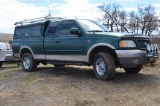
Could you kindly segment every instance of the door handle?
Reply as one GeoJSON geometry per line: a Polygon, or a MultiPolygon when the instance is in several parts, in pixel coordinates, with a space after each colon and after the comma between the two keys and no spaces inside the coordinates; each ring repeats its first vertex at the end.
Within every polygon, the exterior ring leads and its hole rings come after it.
{"type": "Polygon", "coordinates": [[[60,41],[58,40],[56,40],[56,43],[60,43],[60,41]]]}
{"type": "Polygon", "coordinates": [[[85,40],[86,43],[90,43],[92,41],[90,40],[85,40]]]}

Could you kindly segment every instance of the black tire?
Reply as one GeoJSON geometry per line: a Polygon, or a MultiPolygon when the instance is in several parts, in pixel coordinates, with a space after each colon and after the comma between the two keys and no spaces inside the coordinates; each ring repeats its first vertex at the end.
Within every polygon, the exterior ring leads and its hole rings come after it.
{"type": "Polygon", "coordinates": [[[100,52],[98,53],[94,56],[93,63],[94,72],[97,78],[101,79],[102,80],[109,80],[114,78],[115,74],[115,65],[114,60],[110,54],[105,52],[100,52]]]}
{"type": "Polygon", "coordinates": [[[61,64],[62,65],[58,64],[54,64],[55,67],[57,68],[61,67],[65,67],[65,65],[61,64]]]}
{"type": "Polygon", "coordinates": [[[31,72],[36,70],[37,68],[37,62],[35,61],[30,53],[27,53],[23,54],[23,55],[21,59],[21,61],[22,69],[27,72],[31,72]]]}
{"type": "Polygon", "coordinates": [[[0,62],[0,67],[4,66],[3,65],[3,62],[0,62]]]}
{"type": "Polygon", "coordinates": [[[140,72],[142,68],[142,66],[138,66],[134,68],[124,68],[125,72],[131,74],[136,74],[140,72]]]}

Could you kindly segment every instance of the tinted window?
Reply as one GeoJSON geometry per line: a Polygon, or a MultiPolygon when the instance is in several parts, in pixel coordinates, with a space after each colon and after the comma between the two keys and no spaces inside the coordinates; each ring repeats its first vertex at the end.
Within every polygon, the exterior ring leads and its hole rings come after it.
{"type": "Polygon", "coordinates": [[[72,20],[67,20],[69,21],[64,21],[61,26],[60,33],[60,35],[64,36],[67,35],[72,35],[70,32],[71,28],[75,27],[78,28],[78,26],[76,22],[72,20]]]}
{"type": "Polygon", "coordinates": [[[48,36],[54,36],[56,32],[56,30],[58,26],[58,22],[52,22],[49,27],[48,32],[48,36]]]}
{"type": "Polygon", "coordinates": [[[27,27],[19,28],[15,30],[15,37],[23,37],[36,36],[41,36],[42,32],[42,25],[40,26],[35,26],[27,27]]]}

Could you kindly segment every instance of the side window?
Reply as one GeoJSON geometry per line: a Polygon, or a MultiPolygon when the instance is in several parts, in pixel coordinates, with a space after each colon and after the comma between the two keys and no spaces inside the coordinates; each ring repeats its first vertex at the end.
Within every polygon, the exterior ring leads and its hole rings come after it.
{"type": "Polygon", "coordinates": [[[34,37],[38,36],[41,36],[42,34],[42,25],[40,26],[33,26],[29,27],[17,28],[15,31],[15,37],[25,37],[36,36],[34,37]]]}
{"type": "Polygon", "coordinates": [[[76,22],[72,20],[66,20],[68,21],[63,21],[63,22],[60,29],[60,36],[62,36],[73,35],[70,33],[70,29],[74,27],[78,28],[79,30],[79,28],[76,22]]]}
{"type": "Polygon", "coordinates": [[[41,32],[42,28],[41,26],[33,26],[35,27],[31,27],[26,30],[27,33],[28,31],[28,35],[31,36],[41,36],[41,32]]]}
{"type": "Polygon", "coordinates": [[[55,35],[59,22],[52,22],[49,27],[48,31],[48,35],[46,35],[50,37],[55,35]]]}

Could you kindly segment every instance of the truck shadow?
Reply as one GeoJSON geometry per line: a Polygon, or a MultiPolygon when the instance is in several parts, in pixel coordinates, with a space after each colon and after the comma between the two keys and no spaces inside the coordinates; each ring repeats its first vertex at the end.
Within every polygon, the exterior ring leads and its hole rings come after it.
{"type": "Polygon", "coordinates": [[[133,83],[134,82],[138,82],[143,83],[144,82],[145,83],[149,81],[150,83],[150,81],[154,81],[159,78],[157,78],[157,77],[152,74],[153,75],[149,74],[145,74],[145,72],[142,73],[142,72],[135,74],[128,74],[124,72],[116,72],[115,78],[112,82],[114,81],[116,83],[120,83],[129,82],[133,83]]]}
{"type": "MultiPolygon", "coordinates": [[[[102,81],[95,77],[94,72],[92,68],[87,68],[71,67],[59,68],[51,67],[53,68],[49,67],[45,68],[41,67],[35,72],[46,74],[47,76],[56,77],[67,77],[72,78],[78,80],[84,79],[88,80],[93,79],[91,80],[95,80],[102,81]]],[[[110,80],[106,82],[119,83],[148,83],[152,82],[154,83],[158,78],[154,75],[146,74],[144,71],[137,74],[129,74],[125,73],[122,69],[121,71],[116,71],[115,76],[115,78],[111,80],[110,80]]]]}
{"type": "Polygon", "coordinates": [[[89,69],[85,68],[86,69],[71,67],[60,68],[52,67],[53,68],[49,67],[45,68],[41,67],[39,68],[38,68],[36,72],[37,72],[49,75],[49,76],[62,77],[67,77],[81,79],[96,79],[94,75],[93,69],[89,69]]]}

